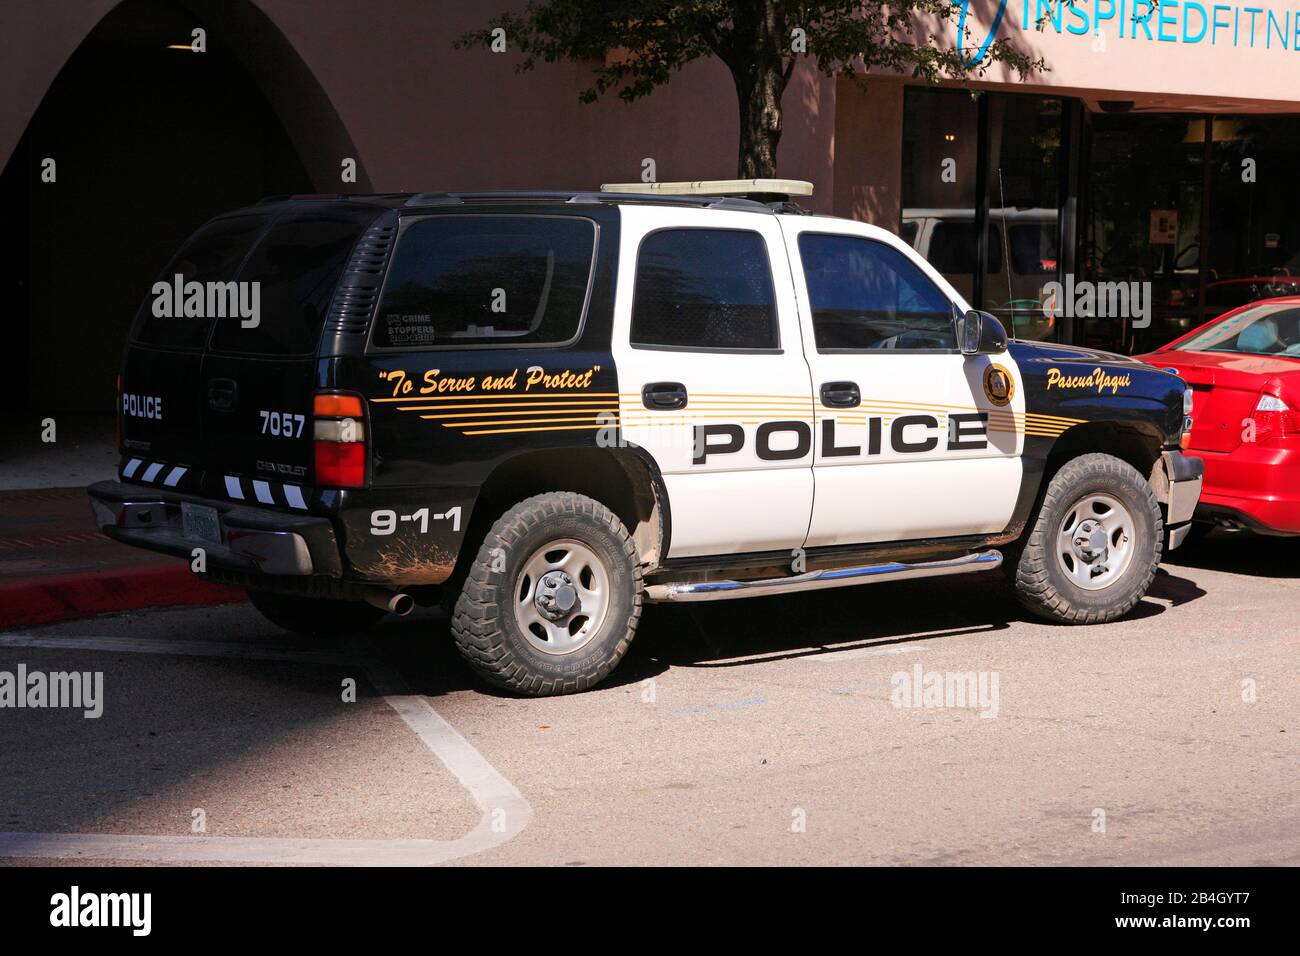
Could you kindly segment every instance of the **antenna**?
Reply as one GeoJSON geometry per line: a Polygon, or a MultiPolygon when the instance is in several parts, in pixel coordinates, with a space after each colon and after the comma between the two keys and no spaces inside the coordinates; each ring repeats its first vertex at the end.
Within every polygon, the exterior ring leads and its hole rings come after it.
{"type": "Polygon", "coordinates": [[[1015,324],[1015,301],[1013,292],[1010,265],[1009,242],[1005,196],[1002,168],[999,164],[998,171],[999,187],[1002,215],[1001,228],[1004,250],[1004,268],[1006,273],[1008,288],[1008,305],[1010,309],[1011,327],[1009,335],[1012,340],[1016,339],[1015,324]]]}

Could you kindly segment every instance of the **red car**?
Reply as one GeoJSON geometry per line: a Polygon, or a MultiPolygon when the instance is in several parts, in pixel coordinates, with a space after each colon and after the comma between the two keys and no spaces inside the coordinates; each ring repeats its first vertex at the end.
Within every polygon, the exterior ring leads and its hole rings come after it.
{"type": "Polygon", "coordinates": [[[1196,513],[1198,521],[1271,534],[1300,534],[1300,295],[1253,302],[1221,316],[1139,359],[1178,373],[1193,390],[1192,425],[1187,451],[1205,461],[1204,485],[1196,513]]]}

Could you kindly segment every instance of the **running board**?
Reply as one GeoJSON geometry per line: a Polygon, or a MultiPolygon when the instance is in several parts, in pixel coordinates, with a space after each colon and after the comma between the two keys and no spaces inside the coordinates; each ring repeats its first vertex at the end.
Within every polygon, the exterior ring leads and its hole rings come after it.
{"type": "Polygon", "coordinates": [[[824,569],[793,576],[744,581],[724,580],[710,582],[654,584],[645,588],[645,599],[651,602],[673,602],[734,599],[772,595],[853,585],[993,570],[1002,566],[1001,552],[992,550],[942,561],[908,564],[895,562],[853,567],[824,569]]]}

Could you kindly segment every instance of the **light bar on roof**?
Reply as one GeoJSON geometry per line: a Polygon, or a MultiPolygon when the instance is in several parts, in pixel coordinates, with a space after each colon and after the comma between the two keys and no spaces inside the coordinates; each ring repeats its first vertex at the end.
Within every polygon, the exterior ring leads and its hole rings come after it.
{"type": "Polygon", "coordinates": [[[730,180],[663,182],[606,183],[600,186],[602,192],[659,195],[742,196],[758,194],[765,195],[812,196],[814,188],[812,182],[783,179],[737,179],[730,180]]]}

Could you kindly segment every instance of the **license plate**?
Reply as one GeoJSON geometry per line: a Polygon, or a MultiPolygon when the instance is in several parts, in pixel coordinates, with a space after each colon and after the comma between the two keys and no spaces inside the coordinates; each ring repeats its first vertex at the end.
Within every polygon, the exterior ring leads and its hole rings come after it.
{"type": "Polygon", "coordinates": [[[221,544],[221,528],[219,514],[215,508],[183,502],[181,506],[183,533],[186,538],[194,538],[211,542],[217,544],[221,544]]]}

